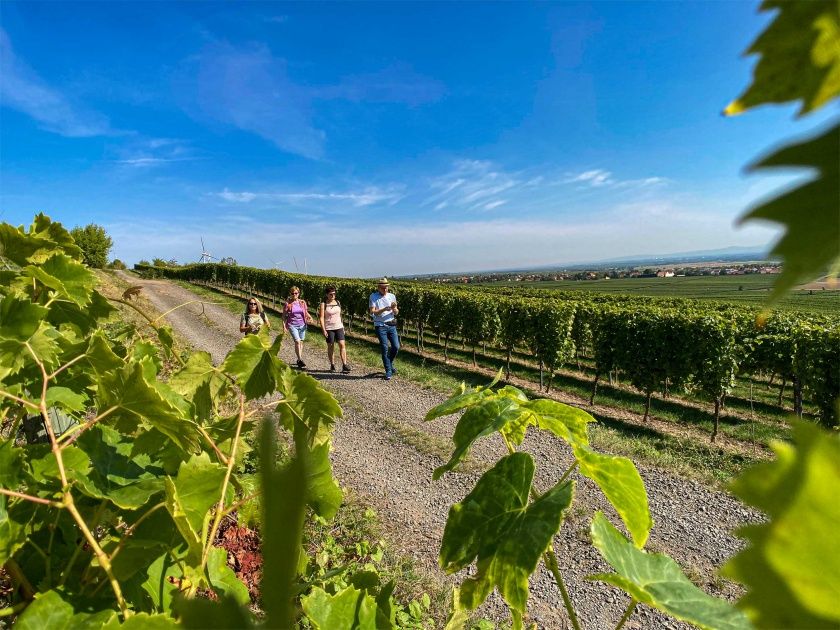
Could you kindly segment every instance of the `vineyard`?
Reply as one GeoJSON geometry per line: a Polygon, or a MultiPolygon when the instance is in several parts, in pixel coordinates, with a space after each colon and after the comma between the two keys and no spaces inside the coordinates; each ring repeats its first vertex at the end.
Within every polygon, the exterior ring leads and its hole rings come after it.
{"type": "MultiPolygon", "coordinates": [[[[583,628],[580,595],[568,587],[579,566],[595,567],[584,574],[617,630],[653,611],[659,627],[675,620],[701,628],[837,628],[840,623],[840,556],[837,545],[840,475],[840,322],[836,316],[758,310],[728,302],[397,283],[401,328],[419,351],[469,354],[473,364],[495,357],[499,369],[489,385],[457,387],[448,398],[425,407],[424,425],[454,424],[425,479],[408,479],[413,485],[465,481],[458,500],[445,500],[440,535],[434,539],[438,565],[455,584],[437,618],[447,630],[488,627],[474,616],[490,600],[502,602],[510,628],[536,627],[540,620],[530,612],[537,588],[550,588],[565,627],[583,628]],[[718,438],[720,417],[736,390],[777,384],[792,393],[788,438],[771,443],[772,456],[740,473],[729,485],[731,504],[760,516],[735,532],[744,543],[732,556],[719,558],[720,574],[737,589],[732,598],[712,597],[669,554],[656,547],[650,475],[629,458],[596,447],[591,435],[596,419],[583,408],[532,395],[502,379],[526,368],[538,371],[538,392],[549,394],[572,365],[591,382],[590,401],[603,383],[628,384],[644,399],[646,420],[655,394],[687,407],[701,399],[713,421],[710,440],[718,438]],[[464,474],[474,453],[491,443],[498,447],[490,464],[464,474]],[[570,525],[585,515],[585,540],[567,546],[570,525]],[[549,445],[539,457],[527,446],[549,445]]],[[[260,330],[215,353],[188,347],[170,324],[182,309],[205,305],[200,296],[156,314],[143,309],[138,285],[113,294],[84,263],[82,250],[62,225],[39,213],[29,227],[0,226],[0,626],[39,630],[46,628],[292,628],[384,630],[429,628],[430,597],[401,600],[399,584],[380,573],[381,546],[359,539],[352,558],[336,544],[313,551],[303,532],[334,525],[346,495],[334,474],[334,455],[346,417],[336,397],[312,376],[281,361],[285,337],[260,330]]],[[[750,168],[812,167],[814,175],[750,210],[745,219],[770,219],[787,229],[772,251],[785,261],[768,303],[840,262],[840,127],[835,124],[812,137],[777,150],[750,168]]],[[[760,55],[753,84],[724,111],[730,116],[765,103],[801,102],[801,115],[831,102],[840,92],[837,49],[840,17],[836,0],[794,3],[767,0],[762,7],[779,11],[749,51],[760,55]]],[[[370,283],[360,280],[318,277],[228,265],[203,264],[184,267],[141,267],[141,273],[262,296],[274,306],[293,284],[318,297],[327,284],[336,284],[351,327],[365,331],[370,283]]],[[[360,443],[351,446],[364,459],[388,459],[389,452],[360,443]]],[[[685,497],[677,495],[656,518],[674,521],[685,497]]],[[[411,466],[408,460],[388,465],[394,481],[411,466]]],[[[697,505],[686,518],[693,523],[705,519],[706,505],[697,505]]]]}
{"type": "MultiPolygon", "coordinates": [[[[834,366],[840,365],[840,317],[784,312],[763,316],[759,310],[721,303],[688,300],[531,291],[515,296],[512,289],[442,287],[412,283],[396,283],[394,289],[399,299],[404,337],[413,339],[418,350],[425,348],[429,332],[442,339],[444,357],[455,340],[468,344],[475,358],[479,348],[485,356],[488,347],[505,357],[505,372],[510,373],[512,356],[526,354],[534,358],[540,371],[545,371],[544,387],[550,391],[555,372],[564,366],[589,364],[592,374],[592,402],[596,398],[599,381],[627,380],[646,397],[646,416],[654,392],[676,396],[684,392],[708,400],[715,423],[710,439],[717,437],[719,414],[738,377],[765,388],[769,380],[791,385],[794,412],[801,416],[806,402],[813,403],[818,420],[827,427],[838,424],[834,401],[840,393],[840,376],[834,366]]],[[[254,292],[270,304],[282,301],[292,285],[299,286],[306,295],[319,296],[327,286],[336,285],[352,325],[367,324],[367,302],[371,289],[370,282],[290,274],[274,270],[208,264],[143,270],[165,277],[254,292]]]]}

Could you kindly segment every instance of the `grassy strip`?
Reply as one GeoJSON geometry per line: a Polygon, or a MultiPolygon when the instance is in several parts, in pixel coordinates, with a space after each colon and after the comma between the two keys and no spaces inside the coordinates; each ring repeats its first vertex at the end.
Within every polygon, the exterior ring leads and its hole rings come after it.
{"type": "MultiPolygon", "coordinates": [[[[592,430],[593,444],[606,451],[631,457],[637,462],[675,472],[681,476],[698,480],[715,487],[720,487],[749,465],[761,459],[729,452],[688,438],[673,436],[597,414],[593,414],[599,422],[592,430]]],[[[456,365],[439,363],[409,351],[401,353],[398,359],[399,377],[431,390],[449,393],[463,381],[470,386],[487,384],[487,376],[456,365]]],[[[378,343],[355,337],[347,337],[348,359],[353,363],[381,369],[381,359],[378,343]]],[[[239,311],[239,301],[218,291],[187,283],[181,285],[202,296],[212,297],[213,301],[222,302],[227,301],[239,311]]],[[[326,344],[321,335],[309,335],[306,344],[325,352],[326,344]]],[[[529,396],[540,396],[539,392],[528,391],[529,396]]]]}

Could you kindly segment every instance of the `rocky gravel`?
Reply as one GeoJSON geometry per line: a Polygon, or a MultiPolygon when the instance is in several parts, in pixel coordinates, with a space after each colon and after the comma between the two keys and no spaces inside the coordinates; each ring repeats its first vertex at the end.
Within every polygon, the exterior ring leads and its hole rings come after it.
{"type": "MultiPolygon", "coordinates": [[[[432,482],[432,471],[441,464],[439,444],[450,438],[458,418],[453,416],[428,423],[422,420],[427,410],[443,401],[445,396],[397,378],[387,383],[381,374],[358,365],[350,375],[331,374],[324,351],[307,351],[307,370],[342,401],[346,417],[336,424],[332,457],[335,473],[341,484],[359,494],[378,512],[392,544],[415,559],[442,582],[453,581],[438,568],[437,555],[449,506],[461,500],[472,488],[482,472],[507,452],[497,435],[479,441],[472,450],[466,472],[450,473],[432,482]]],[[[715,577],[715,571],[743,545],[732,533],[739,526],[759,521],[761,516],[729,495],[657,469],[639,467],[647,487],[654,523],[648,549],[668,553],[681,565],[688,576],[710,594],[735,599],[740,593],[737,586],[715,577]]],[[[594,510],[603,510],[617,524],[618,518],[592,481],[573,473],[577,482],[576,499],[553,545],[583,628],[614,627],[629,602],[629,597],[605,584],[585,580],[585,576],[609,570],[589,541],[588,528],[594,510]]],[[[222,306],[190,304],[166,316],[181,337],[198,349],[209,351],[217,364],[242,336],[238,331],[238,317],[222,306]]],[[[534,456],[537,468],[534,484],[541,490],[553,484],[572,462],[568,447],[553,436],[530,432],[521,448],[534,456]]],[[[532,578],[528,617],[541,628],[571,628],[552,576],[541,567],[532,578]]],[[[197,297],[185,288],[163,281],[140,281],[130,276],[130,283],[143,285],[145,296],[163,312],[197,297]]],[[[686,626],[640,605],[625,626],[632,628],[680,628],[686,626]]],[[[480,612],[487,617],[501,621],[509,619],[503,602],[494,594],[480,612]]],[[[291,342],[283,342],[280,357],[289,363],[294,358],[291,342]]]]}

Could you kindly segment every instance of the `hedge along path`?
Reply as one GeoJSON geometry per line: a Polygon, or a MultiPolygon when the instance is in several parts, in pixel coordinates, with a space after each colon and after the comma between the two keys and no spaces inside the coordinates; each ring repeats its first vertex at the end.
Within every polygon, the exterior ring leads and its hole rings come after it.
{"type": "MultiPolygon", "coordinates": [[[[448,506],[462,499],[480,475],[471,465],[470,472],[448,475],[433,483],[431,474],[444,460],[405,444],[388,426],[396,422],[424,435],[449,437],[454,429],[455,417],[428,424],[423,419],[426,411],[447,397],[398,379],[389,383],[367,377],[361,365],[348,377],[328,374],[325,353],[308,350],[305,358],[313,376],[351,404],[345,404],[345,420],[336,425],[332,458],[336,476],[378,510],[391,541],[441,581],[450,581],[437,567],[437,558],[448,506]]],[[[654,547],[667,552],[691,571],[706,590],[733,599],[739,594],[734,585],[714,579],[715,570],[742,545],[729,532],[748,522],[755,522],[759,516],[729,495],[706,488],[702,484],[654,469],[642,470],[655,522],[651,540],[654,547]]],[[[566,522],[554,543],[558,553],[575,559],[568,577],[569,589],[585,627],[611,626],[619,619],[628,602],[619,595],[611,597],[603,587],[582,578],[606,567],[587,540],[588,514],[580,514],[566,522]]],[[[220,305],[204,305],[204,316],[196,303],[169,314],[167,319],[184,340],[220,359],[239,338],[237,316],[220,305]]],[[[533,578],[529,610],[540,628],[565,628],[565,613],[551,575],[542,569],[533,578]]],[[[565,470],[571,460],[564,444],[550,437],[529,437],[522,446],[538,460],[536,486],[545,490],[555,470],[565,470]]],[[[162,312],[197,297],[187,289],[164,281],[138,281],[132,277],[131,282],[143,286],[146,297],[162,312]]],[[[471,452],[471,461],[488,467],[507,451],[500,441],[479,442],[471,452]]],[[[578,478],[578,491],[592,509],[611,510],[588,479],[578,478]]],[[[495,595],[478,613],[500,620],[507,619],[507,611],[495,595]]],[[[648,626],[683,627],[679,623],[646,609],[641,618],[648,626]]],[[[291,345],[284,342],[280,355],[284,360],[293,358],[291,345]]],[[[276,331],[280,322],[270,316],[276,331]]]]}
{"type": "MultiPolygon", "coordinates": [[[[399,283],[401,318],[413,321],[421,334],[427,327],[445,335],[444,352],[445,356],[451,336],[472,337],[477,329],[485,340],[509,351],[526,343],[539,363],[542,383],[544,367],[549,391],[554,371],[582,352],[595,357],[596,371],[601,377],[617,370],[649,399],[654,392],[686,385],[708,400],[714,420],[711,442],[717,437],[720,411],[726,396],[732,391],[737,374],[778,373],[778,369],[793,374],[797,414],[801,415],[804,393],[818,407],[821,424],[834,427],[838,421],[834,401],[840,393],[840,380],[834,368],[840,363],[840,318],[799,314],[763,314],[755,309],[728,304],[677,298],[669,299],[553,292],[549,295],[523,291],[516,293],[496,289],[443,287],[417,283],[399,283]]],[[[299,285],[305,293],[319,295],[326,286],[334,283],[345,298],[344,306],[351,319],[367,319],[367,298],[371,289],[369,281],[312,276],[230,265],[198,264],[175,268],[138,268],[153,274],[190,281],[209,282],[269,294],[284,295],[290,285],[299,285]]]]}
{"type": "MultiPolygon", "coordinates": [[[[534,382],[512,374],[501,381],[528,391],[531,395],[554,400],[578,407],[598,417],[640,428],[647,432],[651,431],[666,436],[692,440],[702,447],[708,447],[708,433],[699,427],[660,419],[651,414],[646,421],[643,415],[620,407],[595,403],[591,405],[587,398],[553,388],[550,392],[532,392],[534,382]]],[[[428,350],[417,350],[415,346],[409,342],[409,336],[404,336],[400,353],[409,353],[441,366],[445,365],[485,376],[491,379],[497,375],[495,370],[451,357],[447,359],[441,357],[440,353],[428,350]]],[[[764,445],[734,438],[721,433],[714,444],[714,448],[749,459],[768,459],[773,453],[764,445]]],[[[358,331],[370,329],[357,324],[352,331],[345,331],[348,337],[361,340],[373,344],[378,344],[378,338],[358,331]]],[[[223,295],[239,299],[244,299],[241,293],[216,285],[201,284],[223,295]]],[[[681,400],[680,403],[698,409],[703,407],[699,404],[681,400]]],[[[279,306],[276,311],[264,303],[267,311],[279,314],[279,306]]],[[[557,374],[566,374],[567,370],[557,370],[557,374]]],[[[729,414],[724,417],[743,418],[729,414]]]]}

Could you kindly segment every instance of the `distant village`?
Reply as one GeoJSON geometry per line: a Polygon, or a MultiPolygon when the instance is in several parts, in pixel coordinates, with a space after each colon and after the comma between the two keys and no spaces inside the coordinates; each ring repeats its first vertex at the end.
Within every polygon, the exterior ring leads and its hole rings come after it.
{"type": "Polygon", "coordinates": [[[612,268],[592,270],[539,270],[512,272],[492,272],[458,275],[420,276],[411,278],[417,280],[429,280],[442,284],[454,283],[459,284],[501,282],[536,282],[583,281],[634,278],[663,278],[697,276],[730,276],[760,274],[776,274],[781,272],[781,264],[753,263],[737,264],[727,263],[696,263],[688,265],[667,267],[656,267],[612,268]]]}

